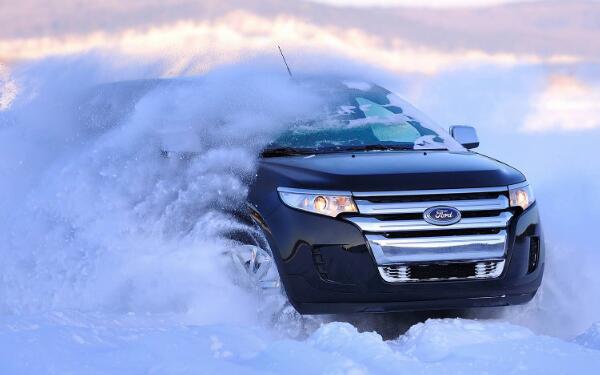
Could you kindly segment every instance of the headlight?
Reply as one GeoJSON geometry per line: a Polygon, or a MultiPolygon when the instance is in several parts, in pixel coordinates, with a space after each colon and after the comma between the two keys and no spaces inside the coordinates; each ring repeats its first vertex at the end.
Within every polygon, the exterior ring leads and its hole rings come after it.
{"type": "Polygon", "coordinates": [[[334,217],[341,213],[348,212],[358,212],[357,208],[349,192],[318,191],[284,188],[277,188],[282,201],[288,206],[294,208],[306,211],[329,216],[334,217]]]}
{"type": "Polygon", "coordinates": [[[524,210],[530,206],[535,200],[533,193],[528,183],[526,182],[521,184],[513,185],[509,186],[510,206],[515,207],[520,207],[524,210]]]}

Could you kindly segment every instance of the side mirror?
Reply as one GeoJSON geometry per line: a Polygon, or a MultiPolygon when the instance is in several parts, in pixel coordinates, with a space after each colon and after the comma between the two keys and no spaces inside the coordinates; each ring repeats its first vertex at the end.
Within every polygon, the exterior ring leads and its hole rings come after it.
{"type": "Polygon", "coordinates": [[[477,148],[479,145],[479,141],[477,133],[475,128],[470,126],[457,125],[455,126],[451,126],[449,130],[451,136],[462,145],[466,148],[469,149],[477,148]]]}

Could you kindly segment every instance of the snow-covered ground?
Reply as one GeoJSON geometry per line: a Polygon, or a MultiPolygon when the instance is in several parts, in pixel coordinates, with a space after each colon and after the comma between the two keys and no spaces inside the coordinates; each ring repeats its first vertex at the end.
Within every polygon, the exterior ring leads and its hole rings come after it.
{"type": "Polygon", "coordinates": [[[545,373],[550,374],[595,374],[600,367],[600,354],[597,350],[587,349],[577,343],[535,334],[527,328],[500,321],[482,321],[458,319],[429,320],[412,326],[405,335],[385,342],[377,332],[360,332],[353,325],[343,322],[330,322],[319,327],[303,340],[290,339],[259,326],[223,324],[196,325],[184,324],[171,317],[136,315],[74,314],[55,313],[22,317],[5,317],[0,320],[1,353],[0,370],[3,374],[14,373],[165,374],[300,374],[430,374],[434,373],[469,374],[545,373]]]}
{"type": "Polygon", "coordinates": [[[283,72],[259,61],[216,69],[187,85],[143,89],[139,98],[105,95],[109,100],[84,108],[79,100],[89,86],[104,81],[162,75],[162,65],[115,65],[95,55],[39,62],[13,69],[4,88],[11,90],[0,113],[0,254],[0,374],[80,373],[189,373],[392,374],[403,373],[538,373],[561,374],[600,372],[600,302],[599,248],[595,241],[594,213],[600,211],[600,158],[595,154],[600,138],[600,120],[595,103],[587,100],[598,92],[598,67],[586,66],[568,74],[534,66],[509,68],[473,67],[432,76],[390,77],[376,71],[368,74],[397,91],[445,125],[452,123],[477,124],[482,140],[482,151],[523,169],[532,183],[542,210],[548,244],[547,276],[539,295],[528,306],[441,314],[405,314],[314,317],[298,328],[299,321],[292,316],[274,325],[260,298],[235,285],[222,254],[230,245],[219,234],[237,224],[226,212],[242,201],[254,168],[256,151],[281,125],[319,104],[312,94],[291,85],[283,72]],[[162,144],[184,144],[201,152],[202,156],[191,161],[163,159],[156,151],[162,144]],[[114,109],[131,109],[120,126],[112,126],[114,109]]]}

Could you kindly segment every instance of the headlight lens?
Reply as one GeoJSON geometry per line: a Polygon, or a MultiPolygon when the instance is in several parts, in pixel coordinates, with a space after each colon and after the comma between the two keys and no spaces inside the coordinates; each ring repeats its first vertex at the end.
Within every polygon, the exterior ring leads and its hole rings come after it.
{"type": "Polygon", "coordinates": [[[535,200],[531,187],[526,183],[509,187],[510,205],[513,207],[520,207],[524,210],[530,206],[535,200]]]}
{"type": "Polygon", "coordinates": [[[341,213],[348,212],[358,212],[357,208],[352,198],[350,193],[332,192],[319,192],[307,190],[279,188],[279,194],[282,200],[287,206],[298,209],[314,213],[335,217],[341,213]]]}

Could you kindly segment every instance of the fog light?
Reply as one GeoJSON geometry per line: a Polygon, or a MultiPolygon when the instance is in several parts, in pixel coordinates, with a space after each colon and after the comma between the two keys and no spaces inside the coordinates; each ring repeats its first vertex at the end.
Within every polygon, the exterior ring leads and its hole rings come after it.
{"type": "Polygon", "coordinates": [[[536,269],[539,262],[540,252],[540,238],[536,236],[530,238],[530,249],[528,269],[528,273],[532,272],[536,269]]]}

